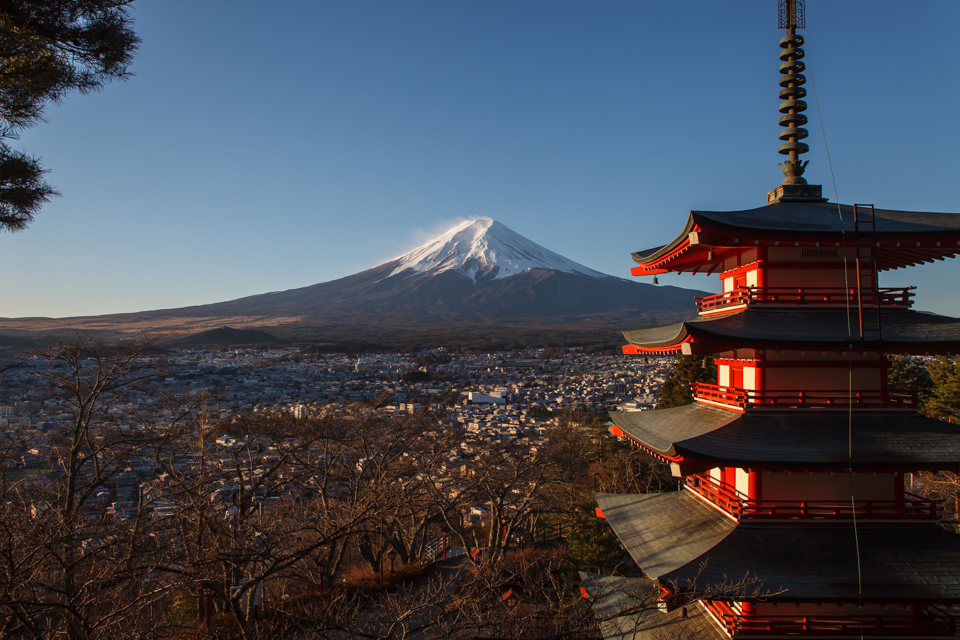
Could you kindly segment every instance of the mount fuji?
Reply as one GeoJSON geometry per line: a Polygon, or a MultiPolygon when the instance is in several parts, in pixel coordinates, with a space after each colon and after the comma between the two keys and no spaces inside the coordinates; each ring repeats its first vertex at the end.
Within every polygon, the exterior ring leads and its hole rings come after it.
{"type": "Polygon", "coordinates": [[[354,275],[310,286],[200,306],[117,315],[59,319],[0,319],[0,332],[9,335],[77,329],[95,329],[109,333],[154,332],[176,336],[225,326],[263,329],[282,337],[339,341],[349,339],[382,342],[453,338],[465,335],[501,336],[561,331],[613,342],[619,341],[618,330],[688,319],[695,315],[693,296],[706,293],[672,286],[655,286],[600,273],[543,247],[488,217],[464,222],[406,254],[354,275]]]}
{"type": "Polygon", "coordinates": [[[547,249],[516,233],[500,223],[487,217],[464,222],[431,241],[395,259],[390,276],[405,274],[410,277],[426,274],[438,274],[446,271],[453,270],[474,281],[489,279],[495,280],[524,273],[533,269],[543,269],[604,279],[611,276],[592,270],[547,249]]]}

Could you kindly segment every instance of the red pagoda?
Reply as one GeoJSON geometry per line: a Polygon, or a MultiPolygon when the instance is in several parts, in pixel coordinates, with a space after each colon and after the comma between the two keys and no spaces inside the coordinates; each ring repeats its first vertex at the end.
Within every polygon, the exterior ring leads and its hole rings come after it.
{"type": "Polygon", "coordinates": [[[879,273],[960,254],[960,215],[884,210],[872,206],[829,203],[804,177],[804,69],[802,0],[780,0],[781,53],[780,114],[784,180],[758,209],[722,212],[692,211],[681,234],[667,245],[634,254],[634,276],[678,272],[718,274],[724,286],[721,294],[697,300],[699,318],[673,325],[625,332],[627,354],[681,354],[716,357],[717,383],[695,384],[693,404],[664,410],[611,414],[614,432],[668,464],[683,484],[679,492],[642,495],[596,494],[599,510],[660,594],[663,611],[642,624],[636,638],[657,637],[650,628],[669,634],[673,624],[695,624],[702,637],[953,637],[958,626],[950,607],[960,604],[960,536],[940,526],[939,504],[911,493],[906,479],[917,470],[960,470],[960,426],[921,416],[916,390],[887,388],[888,354],[949,355],[960,352],[960,320],[912,310],[913,288],[880,288],[879,273]],[[748,577],[761,581],[761,590],[708,599],[709,587],[748,577]]]}

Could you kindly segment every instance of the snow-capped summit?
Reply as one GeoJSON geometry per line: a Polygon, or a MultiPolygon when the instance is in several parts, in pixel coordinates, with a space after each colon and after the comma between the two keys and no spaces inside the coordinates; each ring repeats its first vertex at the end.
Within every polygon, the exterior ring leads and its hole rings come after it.
{"type": "Polygon", "coordinates": [[[395,259],[395,267],[387,277],[397,275],[409,270],[413,271],[409,276],[424,274],[435,275],[448,270],[456,270],[475,282],[480,278],[495,280],[523,273],[533,269],[543,269],[607,279],[613,277],[588,268],[549,250],[524,237],[491,218],[481,218],[464,222],[425,244],[395,259]]]}
{"type": "Polygon", "coordinates": [[[489,218],[467,221],[401,257],[339,279],[298,288],[200,306],[107,316],[37,321],[30,330],[77,329],[112,327],[119,332],[161,331],[170,334],[216,329],[221,335],[224,325],[261,330],[278,327],[292,335],[308,335],[310,340],[371,341],[383,346],[403,335],[418,343],[429,338],[459,341],[474,328],[483,329],[467,338],[477,344],[518,344],[518,340],[540,340],[538,332],[562,331],[563,341],[576,335],[590,341],[618,339],[615,327],[630,323],[667,324],[697,316],[692,296],[709,293],[637,282],[600,273],[548,250],[489,218]]]}

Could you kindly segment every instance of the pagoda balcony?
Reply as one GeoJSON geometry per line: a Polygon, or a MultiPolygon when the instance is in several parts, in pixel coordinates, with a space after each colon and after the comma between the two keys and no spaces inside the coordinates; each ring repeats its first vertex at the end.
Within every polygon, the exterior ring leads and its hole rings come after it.
{"type": "Polygon", "coordinates": [[[708,475],[694,475],[685,477],[685,484],[688,489],[721,509],[738,521],[750,520],[852,520],[855,515],[858,520],[907,520],[938,521],[942,516],[941,501],[932,501],[907,492],[902,501],[858,500],[854,502],[827,500],[788,501],[784,500],[752,500],[732,487],[718,482],[708,475]]]}
{"type": "MultiPolygon", "coordinates": [[[[757,305],[768,307],[847,307],[856,308],[858,304],[857,289],[818,287],[790,288],[766,287],[741,287],[734,290],[712,296],[695,298],[699,313],[705,315],[735,310],[757,305]]],[[[862,307],[876,308],[878,298],[880,309],[906,309],[912,307],[915,287],[904,288],[882,288],[877,291],[862,291],[862,307]]]]}
{"type": "Polygon", "coordinates": [[[912,612],[871,615],[830,613],[831,609],[839,611],[836,604],[821,604],[822,613],[812,614],[793,613],[753,615],[734,611],[727,603],[719,601],[704,601],[707,610],[720,622],[731,637],[739,637],[780,635],[873,637],[878,636],[903,637],[919,636],[926,637],[954,637],[957,629],[957,617],[936,607],[925,608],[916,614],[912,612]]]}
{"type": "Polygon", "coordinates": [[[907,410],[914,411],[920,407],[919,391],[902,389],[848,391],[844,390],[751,390],[708,383],[693,382],[692,386],[694,399],[700,402],[741,411],[755,410],[808,409],[833,410],[907,410]]]}

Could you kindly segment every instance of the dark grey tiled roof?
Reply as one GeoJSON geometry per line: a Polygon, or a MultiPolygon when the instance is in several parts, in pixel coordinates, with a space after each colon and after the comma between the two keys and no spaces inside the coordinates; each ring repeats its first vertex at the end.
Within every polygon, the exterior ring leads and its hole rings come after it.
{"type": "Polygon", "coordinates": [[[851,465],[848,426],[852,427],[853,467],[872,467],[948,469],[960,468],[960,426],[910,413],[854,413],[850,424],[847,413],[797,411],[778,413],[736,413],[695,403],[690,405],[657,411],[629,412],[611,412],[611,419],[627,434],[652,450],[667,456],[684,455],[708,461],[715,460],[734,466],[765,466],[843,467],[851,465]]]}
{"type": "MultiPolygon", "coordinates": [[[[835,203],[795,202],[780,202],[774,204],[746,210],[721,212],[707,211],[692,211],[691,215],[696,222],[706,222],[731,228],[816,234],[845,232],[853,234],[853,207],[849,205],[839,205],[835,203]]],[[[960,231],[960,214],[950,213],[918,212],[875,209],[877,235],[926,235],[960,231]]]]}
{"type": "MultiPolygon", "coordinates": [[[[748,232],[772,232],[786,235],[836,235],[839,240],[842,232],[853,234],[853,207],[849,205],[840,205],[841,218],[838,212],[838,205],[833,203],[779,202],[774,204],[748,210],[724,212],[692,211],[681,234],[669,244],[633,253],[634,260],[643,264],[668,253],[683,242],[695,225],[724,228],[748,232]]],[[[925,236],[944,233],[954,234],[960,231],[960,214],[950,213],[912,212],[875,209],[877,236],[925,236]]]]}
{"type": "Polygon", "coordinates": [[[596,493],[595,497],[606,519],[637,564],[651,579],[681,567],[705,553],[733,530],[736,524],[685,491],[656,494],[616,494],[596,493]]]}
{"type": "Polygon", "coordinates": [[[695,638],[699,640],[722,640],[726,637],[696,603],[668,613],[649,608],[656,603],[658,591],[649,579],[594,575],[581,572],[580,577],[589,594],[596,599],[593,609],[605,640],[662,640],[666,638],[695,638]]]}
{"type": "MultiPolygon", "coordinates": [[[[856,535],[852,523],[847,526],[741,526],[701,557],[676,570],[658,576],[661,581],[700,587],[719,584],[748,575],[759,577],[766,592],[784,591],[771,599],[791,601],[824,601],[835,600],[856,601],[858,597],[857,543],[859,548],[863,600],[875,602],[905,601],[939,603],[960,602],[960,537],[935,525],[895,526],[859,526],[856,535]]],[[[644,519],[648,515],[638,512],[636,516],[644,519]]]]}
{"type": "Polygon", "coordinates": [[[676,455],[675,444],[703,435],[739,419],[743,414],[727,410],[713,408],[697,403],[688,405],[655,411],[625,412],[610,412],[610,419],[627,434],[648,448],[668,457],[676,455]]]}
{"type": "Polygon", "coordinates": [[[855,533],[853,523],[824,525],[736,525],[686,492],[664,494],[638,495],[596,494],[597,501],[611,526],[640,567],[652,579],[675,584],[682,589],[704,589],[709,586],[728,585],[750,575],[762,581],[762,589],[774,600],[815,602],[836,601],[856,602],[861,594],[858,584],[858,552],[864,602],[901,602],[960,603],[960,536],[932,524],[905,526],[860,525],[855,533]]]}
{"type": "MultiPolygon", "coordinates": [[[[812,347],[842,349],[860,340],[856,309],[852,309],[849,326],[847,313],[843,311],[822,310],[794,311],[746,309],[725,314],[698,317],[690,321],[654,328],[626,331],[622,333],[632,345],[651,348],[675,345],[690,335],[696,338],[759,348],[782,346],[812,347]]],[[[912,311],[891,311],[881,314],[883,344],[892,348],[915,349],[960,347],[960,319],[912,311]]],[[[876,323],[874,314],[865,314],[866,340],[876,340],[876,323]]]]}

